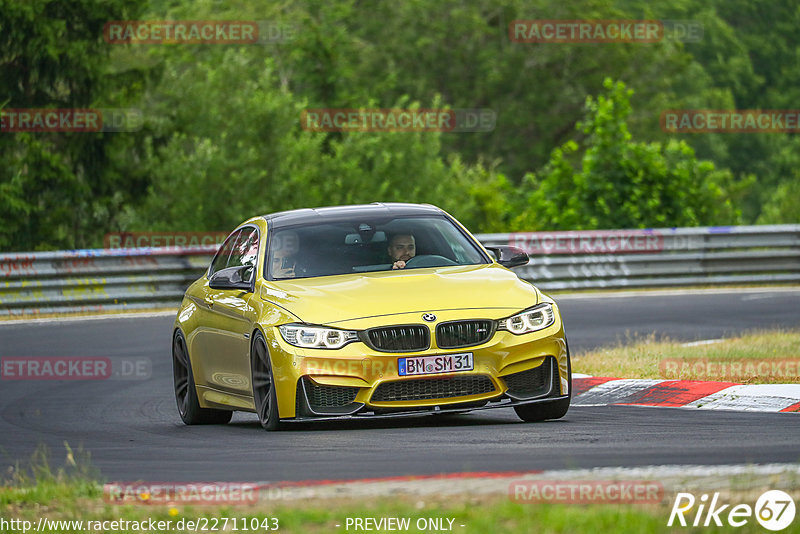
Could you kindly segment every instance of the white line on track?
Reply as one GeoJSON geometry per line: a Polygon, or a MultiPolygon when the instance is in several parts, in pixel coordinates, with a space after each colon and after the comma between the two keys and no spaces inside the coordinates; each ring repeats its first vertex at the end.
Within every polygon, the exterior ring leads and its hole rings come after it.
{"type": "MultiPolygon", "coordinates": [[[[800,287],[782,287],[778,288],[723,288],[672,290],[668,289],[662,290],[645,290],[616,291],[581,293],[581,292],[557,294],[551,296],[557,302],[561,300],[582,299],[619,298],[650,296],[656,297],[661,296],[694,296],[700,294],[736,294],[743,295],[743,299],[750,295],[763,295],[758,298],[770,298],[769,293],[800,293],[800,287]]],[[[549,294],[548,292],[543,290],[544,294],[549,294]]]]}
{"type": "Polygon", "coordinates": [[[714,339],[708,339],[685,343],[680,346],[683,347],[690,347],[706,345],[718,343],[725,341],[724,339],[720,338],[714,339]]]}
{"type": "Polygon", "coordinates": [[[134,311],[128,312],[79,316],[68,316],[47,318],[25,319],[14,319],[0,320],[0,327],[5,326],[62,322],[87,321],[110,320],[137,318],[147,318],[173,316],[177,316],[177,308],[162,311],[152,312],[136,312],[134,311]]]}

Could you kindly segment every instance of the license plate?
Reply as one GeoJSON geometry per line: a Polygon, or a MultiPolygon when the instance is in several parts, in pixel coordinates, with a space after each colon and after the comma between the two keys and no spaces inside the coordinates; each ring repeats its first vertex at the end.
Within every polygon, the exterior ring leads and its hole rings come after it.
{"type": "Polygon", "coordinates": [[[398,358],[398,372],[400,376],[437,374],[467,371],[474,370],[473,353],[460,353],[458,354],[452,354],[432,356],[398,358]]]}

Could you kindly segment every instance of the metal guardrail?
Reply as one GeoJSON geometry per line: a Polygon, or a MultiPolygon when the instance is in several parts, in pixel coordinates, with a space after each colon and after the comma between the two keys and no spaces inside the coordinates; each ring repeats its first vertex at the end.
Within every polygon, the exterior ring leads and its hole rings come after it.
{"type": "Polygon", "coordinates": [[[0,316],[29,315],[55,313],[68,313],[178,306],[187,286],[199,277],[208,266],[218,246],[213,246],[181,248],[91,249],[67,251],[0,254],[0,316]]]}
{"type": "MultiPolygon", "coordinates": [[[[656,287],[756,283],[763,284],[800,282],[800,225],[754,226],[496,234],[476,235],[484,245],[515,245],[531,253],[531,263],[515,270],[522,278],[533,281],[544,290],[565,290],[656,287]]],[[[69,251],[0,254],[0,316],[111,310],[177,306],[187,285],[200,276],[217,248],[212,246],[181,248],[93,249],[69,251]]]]}
{"type": "Polygon", "coordinates": [[[486,234],[477,236],[484,245],[505,244],[520,246],[533,257],[529,264],[516,270],[520,277],[535,282],[538,287],[547,290],[566,290],[710,285],[791,283],[800,281],[800,225],[771,225],[630,230],[486,234]]]}

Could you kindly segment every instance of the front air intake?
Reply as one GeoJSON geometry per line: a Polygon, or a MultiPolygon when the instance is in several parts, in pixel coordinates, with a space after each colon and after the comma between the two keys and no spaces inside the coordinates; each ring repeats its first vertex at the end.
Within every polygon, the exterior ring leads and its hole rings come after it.
{"type": "Polygon", "coordinates": [[[491,379],[483,375],[470,375],[446,378],[409,379],[381,383],[371,397],[371,402],[394,402],[428,400],[462,397],[491,393],[496,389],[491,379]]]}
{"type": "Polygon", "coordinates": [[[457,348],[468,347],[482,344],[488,341],[492,337],[494,330],[495,322],[487,320],[467,320],[463,321],[457,321],[439,324],[436,330],[436,345],[440,348],[457,348]]]}
{"type": "Polygon", "coordinates": [[[378,351],[387,352],[409,352],[425,350],[429,348],[430,344],[430,331],[425,325],[399,325],[397,326],[383,327],[370,329],[366,331],[366,343],[372,348],[378,351]]]}

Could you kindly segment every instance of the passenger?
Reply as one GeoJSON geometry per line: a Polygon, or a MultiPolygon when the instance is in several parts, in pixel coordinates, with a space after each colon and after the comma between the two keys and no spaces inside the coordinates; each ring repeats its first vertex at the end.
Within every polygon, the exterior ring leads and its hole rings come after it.
{"type": "Polygon", "coordinates": [[[294,231],[287,230],[282,232],[276,236],[276,247],[274,250],[272,260],[272,274],[274,278],[293,278],[297,276],[297,254],[299,251],[299,235],[294,231]]]}

